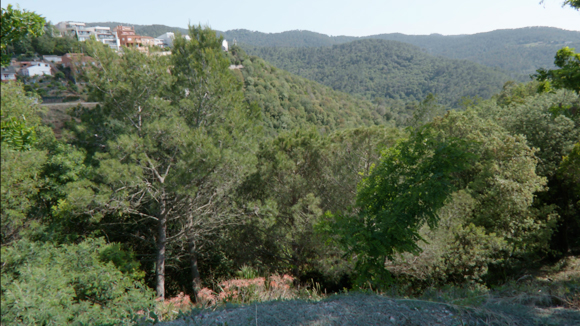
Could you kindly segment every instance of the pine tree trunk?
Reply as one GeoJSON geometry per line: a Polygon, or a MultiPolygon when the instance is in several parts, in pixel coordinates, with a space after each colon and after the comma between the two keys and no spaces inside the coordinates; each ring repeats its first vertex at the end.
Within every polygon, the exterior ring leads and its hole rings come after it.
{"type": "Polygon", "coordinates": [[[162,209],[159,220],[158,229],[157,253],[156,268],[156,289],[157,297],[164,299],[165,293],[165,257],[167,238],[167,217],[165,213],[165,202],[166,201],[162,200],[162,209]]]}
{"type": "Polygon", "coordinates": [[[197,300],[197,295],[201,287],[201,281],[198,266],[196,247],[194,239],[189,239],[188,242],[190,259],[192,272],[192,285],[193,289],[194,299],[197,300]]]}

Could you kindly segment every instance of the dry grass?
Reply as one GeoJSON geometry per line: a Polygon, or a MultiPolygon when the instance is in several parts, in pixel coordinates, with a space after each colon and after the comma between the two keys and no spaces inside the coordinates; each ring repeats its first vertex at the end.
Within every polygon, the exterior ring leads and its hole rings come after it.
{"type": "MultiPolygon", "coordinates": [[[[185,313],[178,314],[177,319],[160,324],[173,326],[190,325],[515,325],[580,325],[580,257],[570,257],[555,265],[525,276],[498,288],[488,289],[482,286],[445,287],[429,289],[420,298],[405,298],[400,295],[401,291],[394,289],[388,294],[355,292],[338,295],[324,296],[314,287],[300,289],[289,283],[280,283],[288,286],[273,286],[264,279],[240,279],[221,282],[222,292],[213,294],[217,301],[207,301],[208,305],[195,307],[185,313]]],[[[275,280],[283,280],[282,276],[275,280]]]]}
{"type": "MultiPolygon", "coordinates": [[[[263,277],[241,278],[221,281],[215,285],[216,291],[206,287],[199,291],[195,304],[189,296],[181,293],[176,297],[161,301],[157,303],[152,320],[156,318],[162,321],[169,321],[188,314],[194,314],[199,311],[214,310],[234,304],[240,306],[249,305],[262,302],[285,301],[300,299],[315,301],[324,298],[317,283],[310,286],[294,286],[295,280],[291,275],[272,275],[267,278],[263,277]]],[[[142,310],[139,314],[143,315],[145,314],[142,310]]]]}

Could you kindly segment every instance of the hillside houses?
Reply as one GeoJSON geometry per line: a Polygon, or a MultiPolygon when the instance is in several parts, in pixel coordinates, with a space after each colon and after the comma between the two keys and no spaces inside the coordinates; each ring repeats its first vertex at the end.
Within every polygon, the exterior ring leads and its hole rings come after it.
{"type": "Polygon", "coordinates": [[[51,67],[48,63],[42,62],[38,62],[34,61],[36,62],[32,62],[28,65],[20,69],[18,72],[20,75],[28,77],[41,76],[47,75],[52,76],[52,71],[51,67]]]}
{"type": "Polygon", "coordinates": [[[91,37],[100,42],[107,45],[115,50],[120,50],[120,42],[115,32],[110,29],[110,27],[103,27],[99,26],[91,27],[87,27],[85,23],[73,22],[60,22],[54,26],[59,30],[62,35],[67,35],[75,37],[82,42],[91,39],[91,37]]]}
{"type": "MultiPolygon", "coordinates": [[[[69,22],[60,22],[54,26],[60,31],[61,35],[67,35],[75,37],[80,41],[86,41],[93,38],[102,43],[108,45],[113,49],[117,51],[122,51],[122,46],[136,48],[140,51],[145,53],[149,53],[149,48],[153,46],[163,48],[172,47],[175,37],[175,33],[171,32],[164,33],[155,38],[148,36],[138,35],[133,26],[126,26],[120,25],[113,28],[96,26],[92,27],[87,27],[85,23],[67,21],[69,22]]],[[[222,51],[229,52],[229,46],[225,39],[222,43],[222,51]]],[[[182,35],[186,40],[190,40],[190,35],[182,35]]]]}
{"type": "MultiPolygon", "coordinates": [[[[100,26],[87,26],[87,23],[67,21],[55,25],[61,36],[71,36],[82,42],[93,39],[106,45],[117,52],[122,53],[124,47],[134,48],[146,54],[163,55],[170,55],[174,40],[176,36],[174,32],[168,32],[156,37],[138,35],[133,26],[127,26],[119,25],[113,28],[100,26]],[[155,51],[150,51],[150,47],[155,47],[155,51]]],[[[13,58],[9,67],[2,68],[2,81],[16,80],[18,76],[26,77],[47,76],[53,76],[62,69],[68,78],[72,78],[89,64],[95,64],[94,59],[81,53],[68,53],[62,56],[54,55],[44,55],[32,58],[32,61],[19,61],[13,58]]],[[[230,51],[228,41],[223,40],[221,49],[226,52],[230,51]]],[[[186,40],[191,40],[190,35],[181,35],[186,40]]]]}
{"type": "Polygon", "coordinates": [[[16,74],[17,72],[15,68],[16,67],[10,66],[6,67],[2,67],[1,70],[1,81],[4,82],[15,81],[16,79],[16,74]]]}

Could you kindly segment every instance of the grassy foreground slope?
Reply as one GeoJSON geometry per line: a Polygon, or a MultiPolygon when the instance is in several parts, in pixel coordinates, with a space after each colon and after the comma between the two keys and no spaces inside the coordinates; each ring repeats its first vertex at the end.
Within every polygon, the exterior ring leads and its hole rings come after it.
{"type": "Polygon", "coordinates": [[[368,39],[327,47],[294,48],[246,47],[248,53],[261,57],[279,68],[350,94],[359,94],[369,98],[383,98],[407,101],[421,101],[430,93],[437,94],[443,104],[457,107],[462,96],[488,98],[500,91],[503,84],[513,77],[502,71],[464,60],[455,60],[432,56],[415,46],[400,42],[368,39]]]}

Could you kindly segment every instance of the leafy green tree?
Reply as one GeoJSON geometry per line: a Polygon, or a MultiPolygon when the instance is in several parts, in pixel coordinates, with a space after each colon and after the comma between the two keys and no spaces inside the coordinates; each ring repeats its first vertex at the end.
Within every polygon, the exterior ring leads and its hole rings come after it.
{"type": "Polygon", "coordinates": [[[9,247],[2,247],[2,324],[38,325],[91,324],[132,324],[138,310],[146,311],[152,309],[154,293],[129,273],[131,268],[125,274],[121,271],[124,266],[116,267],[114,263],[122,260],[110,260],[111,252],[115,250],[114,245],[108,244],[102,239],[88,239],[78,244],[56,246],[49,243],[36,243],[22,240],[9,247]]]}
{"type": "Polygon", "coordinates": [[[547,252],[558,217],[551,205],[535,205],[536,194],[544,190],[548,180],[536,171],[539,160],[536,152],[521,135],[512,136],[507,130],[498,125],[492,120],[478,118],[476,112],[468,111],[462,114],[451,114],[446,118],[434,123],[435,127],[451,137],[457,137],[478,142],[478,162],[458,178],[464,186],[464,195],[459,202],[450,203],[446,208],[449,218],[459,220],[461,225],[454,230],[455,237],[452,248],[461,248],[465,255],[461,256],[460,251],[452,250],[445,254],[450,265],[447,277],[456,281],[463,280],[465,276],[477,278],[483,276],[491,263],[502,264],[502,268],[506,268],[519,259],[547,252]],[[470,259],[481,259],[482,263],[479,271],[461,272],[460,266],[467,266],[470,259]],[[487,243],[488,251],[478,249],[477,241],[470,240],[469,230],[480,233],[481,244],[487,243]],[[465,207],[464,211],[454,212],[455,207],[465,207]],[[468,247],[464,241],[474,246],[468,247]]]}
{"type": "Polygon", "coordinates": [[[496,105],[489,103],[483,105],[477,109],[479,116],[495,121],[511,133],[524,135],[529,146],[538,149],[535,155],[539,158],[536,173],[548,179],[548,188],[538,193],[536,206],[555,205],[556,211],[560,216],[559,226],[551,242],[554,250],[564,253],[573,250],[580,244],[577,240],[580,229],[580,221],[577,213],[580,208],[574,196],[574,188],[557,174],[563,158],[569,154],[580,136],[580,117],[577,112],[579,101],[578,96],[575,92],[564,90],[558,90],[553,93],[533,94],[523,97],[518,97],[517,103],[513,102],[509,105],[496,105]]]}
{"type": "Polygon", "coordinates": [[[580,143],[576,143],[576,144],[572,150],[568,155],[563,158],[558,171],[560,177],[565,179],[569,183],[574,185],[576,195],[580,197],[580,143]]]}
{"type": "Polygon", "coordinates": [[[42,166],[46,160],[46,152],[37,150],[23,151],[16,150],[9,146],[3,142],[1,153],[1,201],[2,205],[0,210],[2,227],[1,232],[1,242],[2,246],[7,245],[17,240],[27,233],[34,232],[40,227],[39,220],[29,218],[28,212],[34,207],[35,201],[35,197],[43,185],[43,181],[39,176],[42,166]]]}
{"type": "Polygon", "coordinates": [[[2,83],[2,103],[0,117],[1,115],[1,136],[2,142],[18,150],[30,150],[36,139],[34,128],[41,122],[38,113],[42,112],[40,107],[37,103],[38,99],[27,95],[20,83],[2,83]]]}
{"type": "Polygon", "coordinates": [[[23,10],[14,9],[11,4],[8,4],[6,8],[1,8],[1,50],[2,54],[1,62],[1,66],[5,66],[9,64],[10,60],[10,56],[6,52],[6,46],[18,41],[28,35],[41,35],[43,32],[43,28],[45,23],[45,19],[36,13],[23,10]]]}
{"type": "Polygon", "coordinates": [[[350,214],[336,214],[334,225],[347,253],[356,256],[356,268],[359,286],[368,281],[379,284],[390,279],[388,271],[429,282],[450,282],[479,281],[495,277],[492,272],[500,266],[505,270],[530,255],[548,252],[558,216],[551,205],[535,205],[536,193],[545,190],[546,179],[536,173],[537,157],[523,136],[514,136],[490,119],[482,119],[471,109],[463,113],[451,112],[414,132],[409,139],[386,151],[381,161],[374,168],[369,177],[362,181],[357,196],[357,211],[350,214]],[[402,254],[410,264],[400,259],[398,254],[402,254]]]}
{"type": "Polygon", "coordinates": [[[402,134],[398,129],[375,126],[343,130],[327,135],[321,135],[313,129],[280,134],[275,138],[262,143],[257,155],[256,171],[249,176],[239,190],[239,196],[244,201],[248,216],[245,224],[233,228],[231,237],[235,247],[230,249],[235,263],[241,265],[249,263],[261,269],[279,272],[289,272],[298,277],[318,275],[324,282],[336,283],[350,268],[349,264],[337,263],[343,253],[334,243],[326,245],[328,239],[321,236],[317,230],[325,211],[337,212],[346,210],[355,203],[357,183],[369,173],[370,168],[379,158],[382,150],[393,145],[402,134]]]}
{"type": "Polygon", "coordinates": [[[42,231],[34,233],[34,239],[41,241],[48,241],[56,243],[74,243],[88,236],[93,236],[98,224],[95,214],[90,211],[94,206],[93,199],[99,186],[90,180],[94,178],[94,169],[85,164],[86,154],[84,150],[56,138],[51,128],[42,126],[38,131],[38,140],[36,147],[46,152],[46,160],[39,172],[39,176],[43,184],[35,199],[35,204],[30,214],[43,223],[42,231]]]}
{"type": "Polygon", "coordinates": [[[33,230],[38,227],[38,221],[28,218],[29,211],[34,205],[34,197],[41,187],[43,183],[39,175],[40,170],[46,159],[46,153],[35,148],[36,140],[35,130],[40,122],[38,114],[40,110],[35,98],[28,97],[19,83],[1,83],[1,114],[2,126],[1,130],[2,182],[2,203],[1,207],[2,235],[1,242],[3,246],[20,238],[22,232],[33,230]]]}
{"type": "Polygon", "coordinates": [[[550,90],[551,88],[560,89],[569,89],[574,91],[578,94],[580,94],[580,53],[576,53],[573,48],[565,47],[557,52],[554,63],[559,69],[550,70],[542,68],[537,70],[537,72],[534,76],[536,79],[542,82],[541,87],[544,90],[550,90]]]}
{"type": "Polygon", "coordinates": [[[391,279],[384,266],[386,259],[392,260],[396,254],[407,252],[418,253],[420,249],[417,243],[421,238],[418,232],[421,226],[426,223],[432,228],[436,227],[438,220],[437,212],[445,203],[448,197],[457,187],[453,182],[458,174],[468,169],[477,157],[470,149],[474,146],[471,142],[455,137],[446,137],[429,125],[419,129],[408,139],[385,151],[381,160],[373,169],[368,178],[363,179],[359,187],[356,204],[358,211],[353,216],[337,214],[335,224],[336,231],[342,238],[343,246],[349,255],[356,255],[357,283],[361,285],[370,282],[383,285],[391,279]]]}

